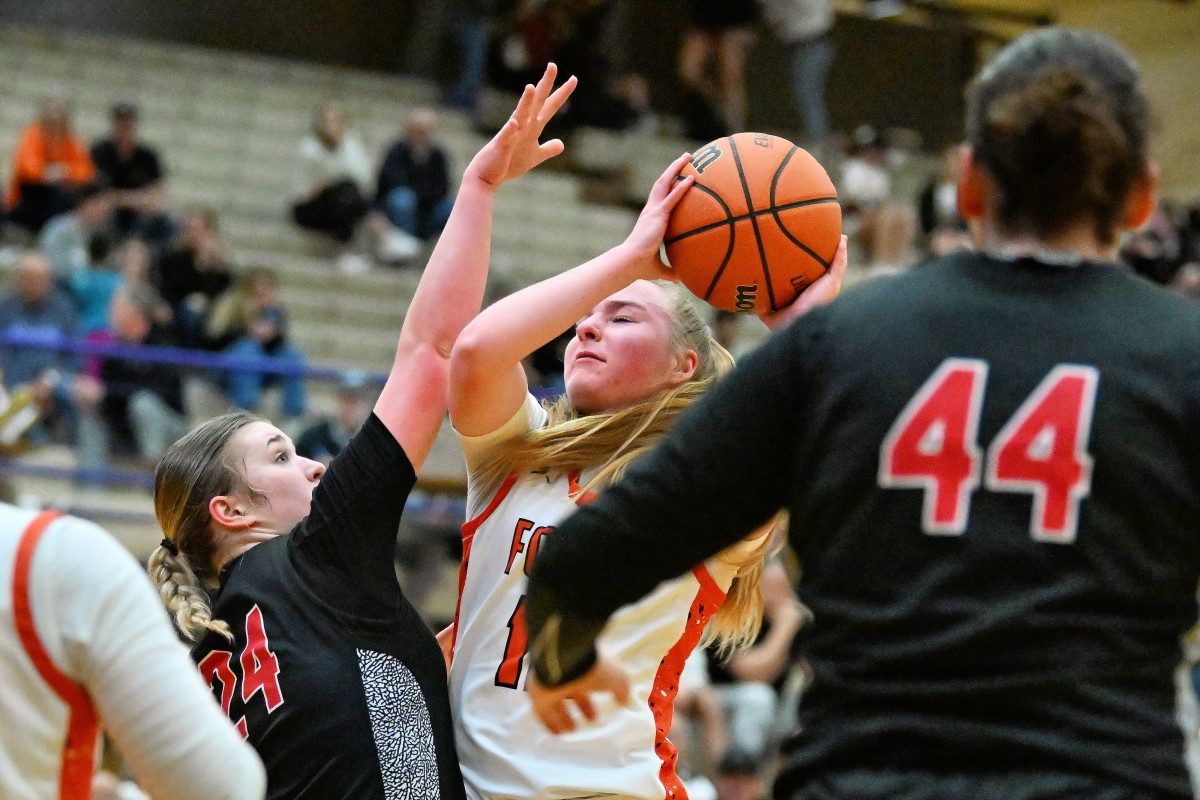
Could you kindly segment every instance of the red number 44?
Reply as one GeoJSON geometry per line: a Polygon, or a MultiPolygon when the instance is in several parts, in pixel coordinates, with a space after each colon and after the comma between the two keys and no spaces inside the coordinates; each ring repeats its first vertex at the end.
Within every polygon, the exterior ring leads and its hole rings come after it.
{"type": "Polygon", "coordinates": [[[971,495],[979,487],[981,474],[991,491],[1029,493],[1034,497],[1031,534],[1035,540],[1071,544],[1077,535],[1079,504],[1090,492],[1092,461],[1087,449],[1099,375],[1094,366],[1063,364],[1054,367],[1009,419],[988,448],[984,473],[984,458],[976,442],[988,367],[984,360],[953,358],[944,361],[910,400],[892,426],[881,447],[878,481],[883,488],[918,488],[924,490],[922,529],[930,535],[961,535],[967,527],[971,495]]]}

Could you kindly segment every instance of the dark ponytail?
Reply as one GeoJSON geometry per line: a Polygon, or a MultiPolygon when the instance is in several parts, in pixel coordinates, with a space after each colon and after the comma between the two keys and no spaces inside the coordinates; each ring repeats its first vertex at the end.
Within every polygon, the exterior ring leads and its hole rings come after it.
{"type": "Polygon", "coordinates": [[[1149,113],[1137,67],[1127,53],[1099,33],[1049,28],[1024,36],[1006,48],[984,68],[968,90],[967,136],[976,160],[995,180],[999,196],[997,206],[998,223],[1009,233],[1030,232],[1046,240],[1082,221],[1090,221],[1098,238],[1107,244],[1115,241],[1128,193],[1145,173],[1148,161],[1149,113]]]}

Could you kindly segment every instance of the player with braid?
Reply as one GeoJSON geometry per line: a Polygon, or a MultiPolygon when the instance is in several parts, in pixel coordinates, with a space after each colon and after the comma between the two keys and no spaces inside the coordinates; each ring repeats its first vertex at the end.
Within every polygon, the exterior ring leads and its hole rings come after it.
{"type": "Polygon", "coordinates": [[[394,571],[395,537],[407,496],[444,420],[449,357],[456,337],[481,306],[486,279],[496,189],[563,150],[558,139],[539,145],[540,132],[573,90],[574,78],[552,92],[556,70],[551,64],[536,87],[528,85],[512,117],[467,167],[454,209],[405,315],[392,370],[369,419],[328,468],[296,454],[291,440],[271,423],[246,413],[229,414],[204,423],[173,445],[156,468],[155,508],[166,537],[150,558],[149,569],[181,631],[196,643],[191,654],[229,716],[260,754],[267,769],[268,798],[461,798],[463,791],[453,740],[444,661],[434,637],[402,592],[394,571]]]}

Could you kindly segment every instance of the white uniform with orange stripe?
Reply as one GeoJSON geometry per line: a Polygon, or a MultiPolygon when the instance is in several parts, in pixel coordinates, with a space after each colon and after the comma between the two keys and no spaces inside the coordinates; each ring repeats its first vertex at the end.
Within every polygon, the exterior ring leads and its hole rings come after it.
{"type": "Polygon", "coordinates": [[[143,570],[123,547],[96,525],[69,517],[54,518],[0,503],[0,796],[6,800],[41,800],[89,797],[99,724],[112,735],[142,785],[152,796],[211,800],[262,798],[266,781],[260,762],[220,712],[173,631],[143,570]]]}
{"type": "Polygon", "coordinates": [[[665,582],[643,600],[619,610],[598,642],[601,648],[615,657],[630,673],[633,702],[627,707],[618,707],[611,697],[597,698],[598,719],[562,736],[551,735],[536,718],[523,688],[528,673],[523,603],[527,576],[542,540],[577,505],[570,495],[578,490],[578,476],[548,477],[535,473],[507,479],[499,489],[482,494],[474,479],[475,471],[494,445],[523,430],[544,427],[547,414],[530,395],[520,411],[496,432],[480,437],[460,437],[469,468],[468,521],[464,527],[464,557],[450,686],[461,765],[469,796],[476,798],[582,798],[586,797],[687,798],[675,771],[675,750],[667,739],[679,675],[711,616],[724,601],[731,574],[719,585],[703,564],[684,576],[665,582]]]}

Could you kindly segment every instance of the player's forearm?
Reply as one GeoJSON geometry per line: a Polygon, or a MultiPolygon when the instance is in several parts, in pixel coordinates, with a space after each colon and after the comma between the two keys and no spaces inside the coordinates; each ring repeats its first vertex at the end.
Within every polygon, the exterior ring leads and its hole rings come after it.
{"type": "Polygon", "coordinates": [[[595,641],[606,622],[605,618],[592,618],[581,616],[570,609],[569,598],[544,585],[535,586],[535,581],[531,579],[526,610],[526,616],[531,634],[529,651],[536,676],[545,687],[556,687],[582,676],[596,661],[595,641]]]}
{"type": "Polygon", "coordinates": [[[401,341],[419,341],[429,344],[447,360],[458,336],[479,311],[485,293],[490,254],[495,190],[479,181],[465,178],[455,203],[407,312],[401,334],[401,341]]]}
{"type": "Polygon", "coordinates": [[[601,300],[641,278],[652,275],[638,254],[624,245],[620,245],[581,265],[521,290],[498,301],[480,313],[464,333],[464,342],[471,343],[462,349],[478,360],[487,362],[489,368],[500,372],[518,364],[522,359],[572,326],[601,300]]]}

